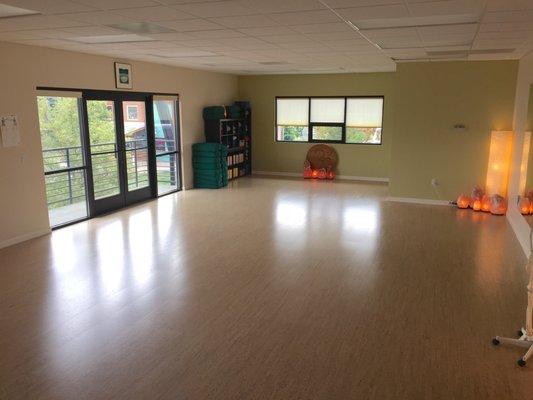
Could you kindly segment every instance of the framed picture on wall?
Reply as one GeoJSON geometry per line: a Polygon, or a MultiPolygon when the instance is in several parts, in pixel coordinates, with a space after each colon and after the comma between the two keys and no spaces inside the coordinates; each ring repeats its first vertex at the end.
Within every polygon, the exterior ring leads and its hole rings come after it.
{"type": "Polygon", "coordinates": [[[119,63],[115,62],[115,72],[116,88],[123,89],[133,89],[132,82],[132,68],[130,64],[119,63]]]}

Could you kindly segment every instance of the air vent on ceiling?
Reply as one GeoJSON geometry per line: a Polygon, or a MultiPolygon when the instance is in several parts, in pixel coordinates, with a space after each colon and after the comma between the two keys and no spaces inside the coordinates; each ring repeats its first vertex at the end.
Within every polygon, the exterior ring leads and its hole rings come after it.
{"type": "Polygon", "coordinates": [[[25,9],[8,5],[2,4],[0,4],[0,18],[7,18],[24,16],[40,14],[40,12],[32,10],[25,9]]]}
{"type": "Polygon", "coordinates": [[[144,22],[126,22],[128,23],[123,23],[107,25],[109,27],[121,30],[139,34],[145,34],[149,33],[153,34],[158,33],[166,33],[175,32],[174,30],[158,25],[150,23],[144,22]]]}
{"type": "Polygon", "coordinates": [[[465,57],[469,55],[492,54],[512,53],[516,49],[511,49],[489,49],[471,50],[449,51],[427,51],[426,54],[431,57],[465,57]]]}
{"type": "Polygon", "coordinates": [[[144,42],[154,41],[154,39],[133,34],[120,34],[118,35],[110,35],[92,36],[88,36],[74,37],[68,38],[68,40],[87,44],[119,43],[144,42]]]}
{"type": "Polygon", "coordinates": [[[438,15],[419,17],[406,17],[394,18],[368,19],[352,21],[348,21],[359,30],[364,30],[390,28],[402,28],[415,27],[436,26],[457,25],[474,24],[479,22],[480,16],[475,14],[456,14],[452,15],[438,15]]]}

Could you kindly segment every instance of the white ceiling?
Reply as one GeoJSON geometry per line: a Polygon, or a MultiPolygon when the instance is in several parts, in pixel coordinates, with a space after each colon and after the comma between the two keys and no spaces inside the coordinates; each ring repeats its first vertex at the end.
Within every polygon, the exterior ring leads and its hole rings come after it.
{"type": "Polygon", "coordinates": [[[518,59],[533,49],[533,0],[225,0],[0,0],[0,41],[6,41],[164,64],[243,74],[367,72],[395,70],[396,62],[444,60],[518,59]],[[36,15],[23,15],[27,10],[34,11],[36,15]]]}

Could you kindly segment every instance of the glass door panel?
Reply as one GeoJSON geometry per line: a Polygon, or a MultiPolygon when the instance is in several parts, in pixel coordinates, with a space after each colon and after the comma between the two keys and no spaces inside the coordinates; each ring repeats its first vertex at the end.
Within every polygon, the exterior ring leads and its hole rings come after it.
{"type": "Polygon", "coordinates": [[[149,176],[148,151],[147,129],[146,118],[146,107],[144,101],[122,101],[123,115],[126,169],[127,185],[128,191],[138,190],[139,189],[149,187],[150,183],[149,176]]]}
{"type": "Polygon", "coordinates": [[[72,96],[64,95],[42,95],[37,97],[46,190],[47,202],[49,214],[50,226],[55,227],[86,218],[88,214],[86,193],[85,162],[81,138],[79,106],[79,96],[72,92],[72,96]]]}
{"type": "Polygon", "coordinates": [[[87,116],[89,135],[90,154],[92,167],[92,175],[94,199],[99,200],[121,194],[119,168],[119,151],[116,132],[114,102],[106,100],[87,100],[87,116]]]}
{"type": "Polygon", "coordinates": [[[154,126],[156,158],[157,180],[158,195],[169,193],[181,189],[180,176],[180,172],[179,141],[177,120],[177,103],[175,100],[159,99],[155,98],[153,102],[154,126]]]}

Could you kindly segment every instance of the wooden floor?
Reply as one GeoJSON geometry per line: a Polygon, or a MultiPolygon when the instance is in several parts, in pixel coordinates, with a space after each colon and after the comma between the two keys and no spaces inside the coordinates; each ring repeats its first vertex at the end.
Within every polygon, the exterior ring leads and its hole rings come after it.
{"type": "Polygon", "coordinates": [[[232,189],[187,191],[63,229],[44,237],[0,251],[0,397],[4,399],[92,399],[252,400],[439,399],[514,400],[533,399],[533,365],[522,369],[515,365],[521,349],[490,346],[493,334],[513,335],[523,322],[526,303],[524,257],[505,218],[451,208],[386,202],[387,186],[366,184],[247,178],[234,182],[232,189]]]}

